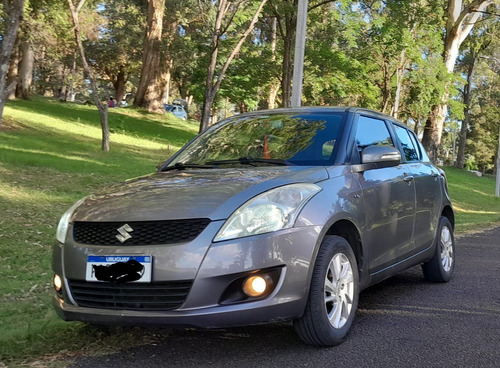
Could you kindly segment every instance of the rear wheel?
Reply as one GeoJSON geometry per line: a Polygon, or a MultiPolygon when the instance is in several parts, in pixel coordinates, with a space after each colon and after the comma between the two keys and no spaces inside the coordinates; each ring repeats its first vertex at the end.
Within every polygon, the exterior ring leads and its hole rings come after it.
{"type": "Polygon", "coordinates": [[[323,346],[333,346],[342,343],[349,331],[357,309],[359,292],[357,263],[355,256],[349,244],[345,239],[338,236],[327,236],[324,240],[318,254],[312,277],[309,296],[305,311],[302,317],[294,321],[294,327],[299,337],[307,344],[323,346]]]}
{"type": "Polygon", "coordinates": [[[448,282],[451,278],[454,270],[455,260],[455,244],[452,225],[447,218],[443,216],[440,219],[437,233],[435,241],[435,251],[433,257],[427,262],[422,265],[424,276],[427,281],[439,283],[448,282]]]}

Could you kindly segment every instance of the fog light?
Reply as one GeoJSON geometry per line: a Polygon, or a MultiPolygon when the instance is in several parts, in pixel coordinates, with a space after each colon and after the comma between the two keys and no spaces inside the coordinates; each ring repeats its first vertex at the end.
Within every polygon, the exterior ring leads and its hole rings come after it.
{"type": "Polygon", "coordinates": [[[59,275],[55,274],[53,280],[54,290],[55,288],[56,292],[60,292],[62,288],[62,281],[59,275]]]}
{"type": "Polygon", "coordinates": [[[272,279],[266,275],[263,276],[257,275],[256,276],[252,276],[246,279],[243,284],[243,290],[245,294],[251,297],[257,297],[261,296],[265,293],[268,288],[268,284],[272,283],[272,279]]]}

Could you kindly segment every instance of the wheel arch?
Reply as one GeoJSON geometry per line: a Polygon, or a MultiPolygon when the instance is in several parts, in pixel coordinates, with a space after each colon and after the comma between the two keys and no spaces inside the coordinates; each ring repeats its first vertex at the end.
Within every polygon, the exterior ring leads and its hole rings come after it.
{"type": "Polygon", "coordinates": [[[442,211],[441,215],[447,218],[450,222],[454,231],[455,225],[455,218],[454,213],[451,207],[452,206],[445,206],[442,211]]]}
{"type": "Polygon", "coordinates": [[[360,233],[358,229],[354,223],[346,219],[342,219],[337,221],[331,225],[327,231],[326,230],[325,236],[330,235],[334,235],[339,236],[345,239],[350,245],[355,255],[357,264],[360,283],[361,285],[363,280],[362,276],[364,273],[364,253],[362,245],[360,233]]]}

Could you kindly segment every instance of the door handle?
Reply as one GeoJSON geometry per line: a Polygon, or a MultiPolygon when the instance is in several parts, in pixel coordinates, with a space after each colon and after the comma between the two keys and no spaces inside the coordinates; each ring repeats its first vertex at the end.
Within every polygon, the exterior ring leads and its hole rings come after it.
{"type": "Polygon", "coordinates": [[[414,177],[410,175],[405,175],[403,179],[405,182],[409,184],[410,183],[414,180],[414,177]]]}

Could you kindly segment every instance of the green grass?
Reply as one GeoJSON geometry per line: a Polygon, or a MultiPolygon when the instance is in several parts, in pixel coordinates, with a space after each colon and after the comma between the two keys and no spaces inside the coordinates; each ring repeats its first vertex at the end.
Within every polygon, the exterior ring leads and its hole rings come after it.
{"type": "MultiPolygon", "coordinates": [[[[10,366],[24,365],[37,360],[46,365],[61,366],[60,360],[84,354],[101,354],[127,346],[150,342],[167,334],[166,330],[151,332],[144,329],[118,328],[105,332],[77,323],[67,323],[58,319],[51,305],[52,288],[51,255],[58,219],[73,202],[107,184],[153,172],[157,165],[195,135],[198,125],[194,122],[184,122],[173,117],[154,115],[132,109],[111,109],[109,119],[111,131],[111,151],[106,153],[100,150],[100,124],[97,111],[94,107],[65,103],[36,97],[33,101],[16,101],[7,103],[0,135],[0,361],[10,366]]],[[[455,206],[458,232],[481,228],[500,222],[500,199],[494,197],[494,179],[478,178],[471,174],[447,167],[450,192],[455,206]]]]}
{"type": "Polygon", "coordinates": [[[478,177],[474,174],[448,166],[445,170],[447,175],[449,187],[449,191],[455,211],[456,221],[456,231],[459,233],[487,228],[500,222],[500,197],[495,197],[495,179],[487,177],[478,177]]]}
{"type": "Polygon", "coordinates": [[[102,351],[104,345],[115,348],[137,341],[137,334],[144,335],[144,331],[133,329],[121,329],[119,334],[103,334],[78,323],[65,323],[57,318],[51,306],[51,253],[55,238],[55,230],[59,217],[73,202],[106,184],[153,172],[157,164],[163,161],[195,135],[199,126],[194,122],[185,122],[170,116],[161,116],[131,109],[113,109],[109,111],[109,122],[111,133],[111,152],[102,152],[100,123],[96,107],[65,103],[36,97],[33,101],[16,101],[6,104],[0,135],[0,252],[0,362],[16,365],[37,356],[58,354],[62,351],[102,351]],[[103,339],[114,341],[103,345],[103,339]]]}

